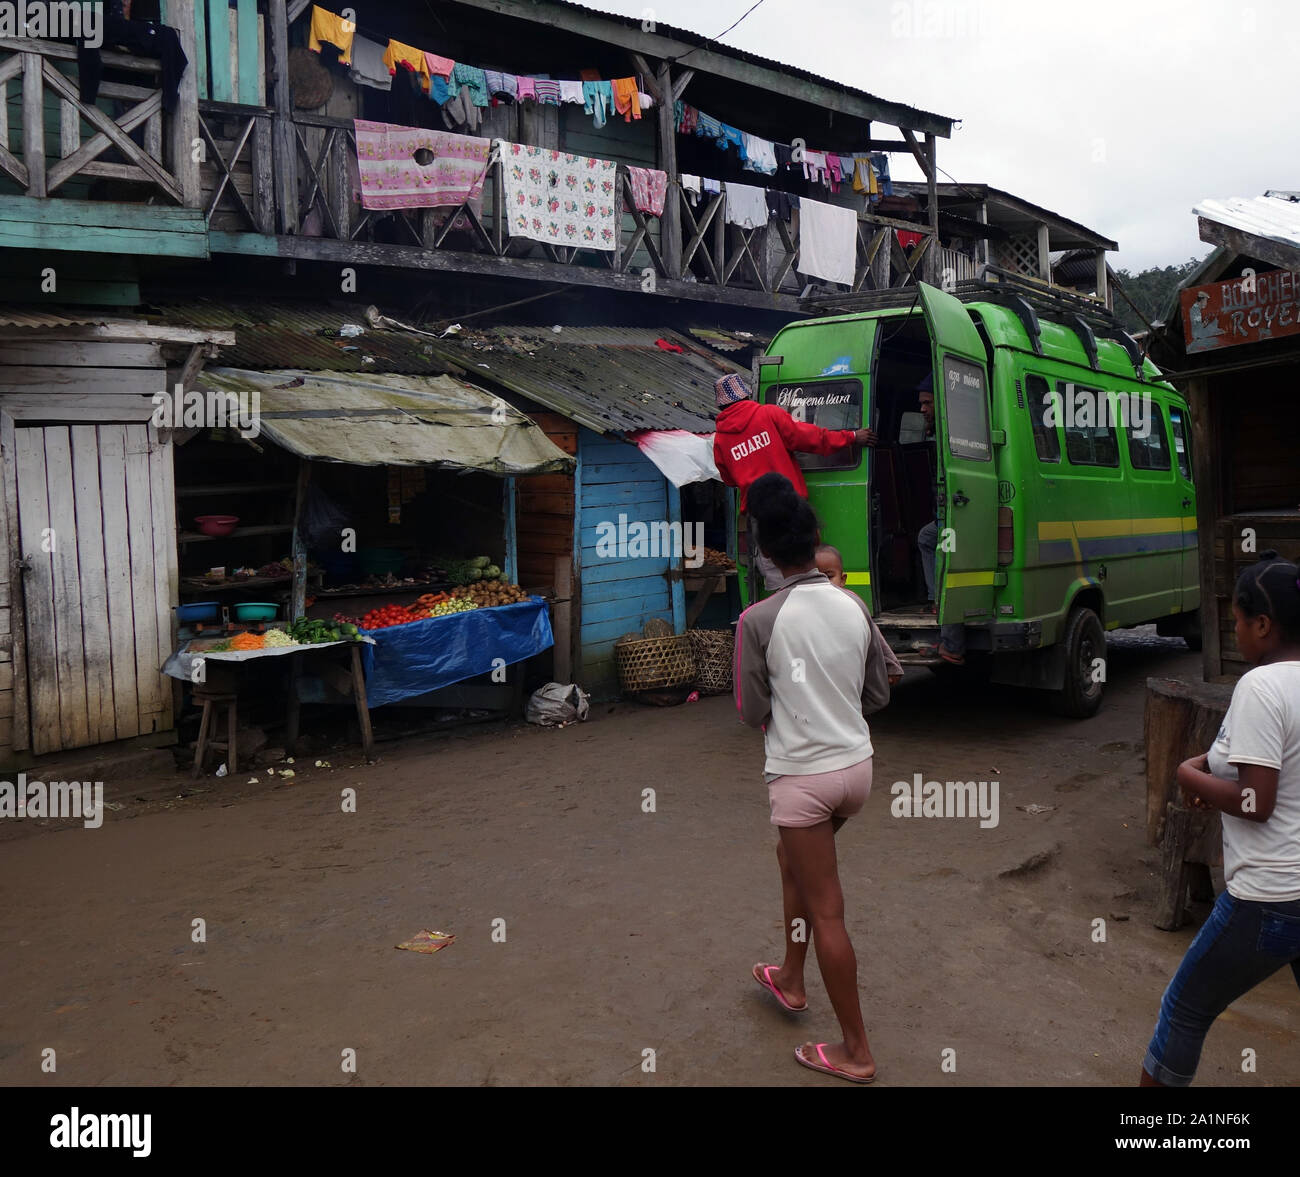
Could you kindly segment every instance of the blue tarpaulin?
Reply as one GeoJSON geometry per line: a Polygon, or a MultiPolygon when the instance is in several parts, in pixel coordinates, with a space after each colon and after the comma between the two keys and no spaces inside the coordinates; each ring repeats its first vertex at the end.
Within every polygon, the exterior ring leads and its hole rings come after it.
{"type": "Polygon", "coordinates": [[[362,650],[368,705],[373,708],[448,686],[492,671],[498,665],[520,662],[554,645],[546,602],[534,596],[524,603],[473,610],[367,632],[375,642],[362,650]]]}

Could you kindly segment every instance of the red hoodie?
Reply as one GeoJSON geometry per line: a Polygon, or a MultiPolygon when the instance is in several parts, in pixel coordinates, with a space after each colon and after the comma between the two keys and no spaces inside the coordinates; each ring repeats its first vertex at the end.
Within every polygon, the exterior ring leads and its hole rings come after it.
{"type": "Polygon", "coordinates": [[[802,497],[808,497],[803,473],[792,456],[792,451],[828,455],[851,444],[854,438],[854,430],[831,430],[794,420],[788,411],[779,406],[743,400],[727,405],[717,416],[714,444],[714,460],[723,482],[741,490],[741,509],[746,510],[748,487],[765,473],[776,472],[786,477],[802,497]]]}

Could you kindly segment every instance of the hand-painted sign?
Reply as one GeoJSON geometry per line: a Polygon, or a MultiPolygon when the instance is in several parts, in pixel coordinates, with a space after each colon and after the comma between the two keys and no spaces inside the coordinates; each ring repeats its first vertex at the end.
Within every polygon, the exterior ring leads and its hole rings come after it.
{"type": "Polygon", "coordinates": [[[1192,354],[1300,333],[1300,273],[1278,270],[1214,283],[1182,291],[1181,302],[1187,354],[1192,354]]]}

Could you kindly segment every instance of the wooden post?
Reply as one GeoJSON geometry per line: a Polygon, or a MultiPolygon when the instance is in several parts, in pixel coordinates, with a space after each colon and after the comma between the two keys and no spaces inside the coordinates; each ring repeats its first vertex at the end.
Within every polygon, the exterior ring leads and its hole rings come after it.
{"type": "Polygon", "coordinates": [[[47,195],[44,139],[42,57],[35,53],[23,53],[22,115],[24,162],[28,172],[27,196],[43,197],[47,195]]]}
{"type": "MultiPolygon", "coordinates": [[[[991,262],[989,237],[985,236],[978,244],[978,254],[981,265],[987,265],[991,262]]],[[[976,219],[981,223],[987,225],[988,221],[987,201],[981,201],[976,212],[976,219]]]]}
{"type": "Polygon", "coordinates": [[[273,154],[273,132],[271,119],[265,116],[254,116],[254,122],[251,165],[253,184],[253,210],[258,233],[271,234],[276,233],[276,220],[273,154]]]}
{"type": "Polygon", "coordinates": [[[1047,224],[1039,223],[1037,233],[1038,275],[1042,281],[1050,283],[1051,279],[1050,236],[1047,224]]]}
{"type": "Polygon", "coordinates": [[[573,580],[572,573],[573,558],[569,556],[555,556],[554,585],[555,598],[552,618],[553,632],[553,679],[563,685],[572,681],[573,652],[572,647],[573,580]]]}
{"type": "Polygon", "coordinates": [[[681,188],[677,161],[672,72],[666,61],[658,70],[658,86],[662,97],[658,104],[660,152],[660,168],[667,173],[667,184],[663,215],[660,220],[660,243],[661,253],[670,280],[680,280],[682,272],[681,188]]]}
{"type": "Polygon", "coordinates": [[[304,504],[310,477],[310,462],[306,459],[300,459],[297,481],[292,542],[293,573],[290,623],[305,614],[307,562],[305,543],[301,529],[304,504]]]}
{"type": "Polygon", "coordinates": [[[280,231],[287,234],[296,234],[298,230],[298,195],[296,146],[291,113],[291,99],[288,67],[289,51],[289,25],[285,0],[267,0],[273,63],[273,131],[276,199],[280,210],[280,231]]]}
{"type": "Polygon", "coordinates": [[[928,163],[926,169],[927,195],[930,231],[933,239],[923,263],[926,279],[930,284],[935,284],[940,275],[941,257],[939,246],[939,205],[937,191],[937,161],[936,138],[934,134],[927,132],[925,138],[925,156],[928,163]]]}
{"type": "Polygon", "coordinates": [[[1098,248],[1096,255],[1096,280],[1095,285],[1097,297],[1107,306],[1111,306],[1111,298],[1108,286],[1108,279],[1106,257],[1106,252],[1104,248],[1098,248]]]}
{"type": "Polygon", "coordinates": [[[193,3],[172,3],[167,6],[167,24],[176,30],[182,48],[190,64],[180,79],[178,106],[171,118],[170,135],[170,155],[171,171],[182,194],[182,205],[187,208],[202,208],[202,185],[199,162],[195,157],[195,145],[200,141],[198,102],[198,75],[196,65],[200,51],[197,44],[193,3]]]}
{"type": "Polygon", "coordinates": [[[359,722],[364,757],[368,762],[374,760],[374,744],[373,731],[369,712],[364,673],[362,665],[360,643],[353,643],[351,651],[351,660],[353,691],[359,722]]]}
{"type": "Polygon", "coordinates": [[[1219,605],[1216,589],[1214,546],[1223,504],[1219,462],[1215,460],[1216,450],[1212,440],[1220,435],[1208,389],[1208,377],[1198,375],[1188,382],[1187,397],[1190,409],[1193,471],[1197,492],[1198,561],[1200,590],[1200,614],[1202,637],[1202,674],[1207,681],[1222,675],[1222,660],[1219,605]]]}

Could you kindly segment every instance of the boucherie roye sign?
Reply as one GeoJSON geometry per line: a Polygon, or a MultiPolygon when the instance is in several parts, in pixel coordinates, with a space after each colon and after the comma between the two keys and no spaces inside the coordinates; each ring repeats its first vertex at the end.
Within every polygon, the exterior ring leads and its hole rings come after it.
{"type": "Polygon", "coordinates": [[[1280,270],[1257,274],[1250,270],[1242,277],[1197,287],[1182,292],[1181,301],[1187,354],[1202,352],[1300,333],[1300,273],[1280,270]]]}

